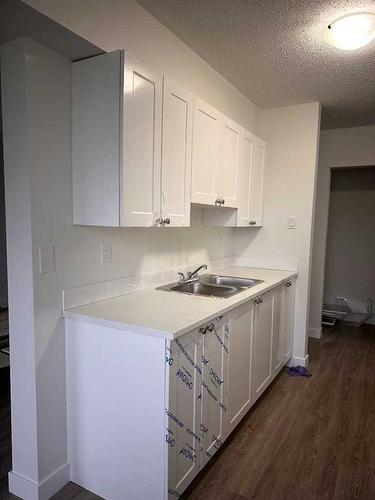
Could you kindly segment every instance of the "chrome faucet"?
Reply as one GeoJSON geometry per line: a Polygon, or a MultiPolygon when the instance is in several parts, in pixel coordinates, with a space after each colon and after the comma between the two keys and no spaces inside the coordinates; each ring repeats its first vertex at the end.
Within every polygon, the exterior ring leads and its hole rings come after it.
{"type": "Polygon", "coordinates": [[[197,280],[199,278],[198,273],[201,269],[206,269],[207,271],[207,266],[208,265],[204,264],[200,266],[195,270],[191,272],[189,270],[186,275],[186,276],[181,272],[178,273],[180,277],[180,281],[183,282],[188,282],[197,280]]]}

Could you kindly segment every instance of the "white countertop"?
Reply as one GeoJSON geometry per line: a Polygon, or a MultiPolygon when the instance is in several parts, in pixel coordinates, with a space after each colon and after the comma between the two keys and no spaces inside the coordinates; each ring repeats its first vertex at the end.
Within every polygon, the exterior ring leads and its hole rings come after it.
{"type": "Polygon", "coordinates": [[[239,277],[259,279],[264,282],[228,298],[216,298],[201,296],[196,296],[175,292],[151,289],[143,290],[63,311],[65,318],[86,322],[127,331],[131,331],[170,339],[174,339],[209,321],[215,317],[226,312],[290,278],[297,274],[292,271],[287,271],[234,266],[215,271],[216,274],[239,277]]]}

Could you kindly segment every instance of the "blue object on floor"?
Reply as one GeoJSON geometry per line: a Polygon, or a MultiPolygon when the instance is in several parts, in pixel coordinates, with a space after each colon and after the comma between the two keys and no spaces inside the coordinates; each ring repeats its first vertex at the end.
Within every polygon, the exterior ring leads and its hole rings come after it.
{"type": "Polygon", "coordinates": [[[311,377],[312,375],[310,371],[305,367],[301,366],[297,366],[293,367],[289,367],[287,372],[289,376],[298,377],[300,376],[305,377],[311,377]]]}

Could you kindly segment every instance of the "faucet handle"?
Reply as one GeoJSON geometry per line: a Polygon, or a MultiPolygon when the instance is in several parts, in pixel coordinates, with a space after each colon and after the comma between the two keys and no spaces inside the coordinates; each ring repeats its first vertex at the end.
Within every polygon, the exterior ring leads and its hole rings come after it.
{"type": "Polygon", "coordinates": [[[180,277],[179,281],[183,281],[185,280],[185,276],[184,273],[180,272],[178,272],[178,274],[180,277]]]}

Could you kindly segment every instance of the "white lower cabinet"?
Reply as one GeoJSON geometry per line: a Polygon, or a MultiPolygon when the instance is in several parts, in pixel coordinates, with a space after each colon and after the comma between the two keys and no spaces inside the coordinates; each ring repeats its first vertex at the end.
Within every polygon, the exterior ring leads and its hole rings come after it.
{"type": "Polygon", "coordinates": [[[295,293],[296,281],[294,277],[284,283],[282,295],[282,340],[283,344],[282,348],[283,356],[283,363],[286,364],[292,356],[293,350],[294,326],[295,293]]]}
{"type": "Polygon", "coordinates": [[[252,368],[252,394],[254,401],[257,400],[269,384],[271,379],[271,364],[272,348],[273,326],[274,295],[272,290],[255,299],[254,304],[253,333],[252,368]]]}
{"type": "Polygon", "coordinates": [[[203,467],[220,447],[223,441],[225,420],[227,392],[227,367],[229,324],[229,317],[226,315],[217,318],[208,325],[206,333],[204,332],[202,362],[202,388],[201,392],[202,404],[201,437],[202,435],[202,458],[201,463],[203,467]]]}
{"type": "Polygon", "coordinates": [[[166,349],[166,372],[167,390],[166,399],[167,403],[166,416],[165,442],[168,449],[168,491],[171,498],[178,496],[192,480],[199,471],[200,467],[201,437],[201,390],[202,372],[201,368],[202,352],[202,339],[197,329],[171,342],[166,349]]]}
{"type": "Polygon", "coordinates": [[[273,326],[272,345],[271,368],[271,374],[276,376],[284,364],[283,340],[282,317],[283,317],[282,312],[283,301],[282,298],[282,287],[278,287],[274,292],[273,315],[273,326]]]}
{"type": "Polygon", "coordinates": [[[252,320],[253,310],[252,303],[248,302],[232,311],[230,315],[229,345],[228,346],[229,353],[228,358],[228,409],[227,416],[226,435],[229,435],[249,409],[251,405],[251,361],[252,339],[252,320]]]}
{"type": "Polygon", "coordinates": [[[291,279],[173,340],[153,335],[143,335],[131,330],[121,332],[116,328],[88,323],[81,320],[66,320],[67,409],[68,425],[68,450],[71,480],[109,500],[141,500],[148,498],[163,500],[178,498],[216,452],[274,378],[291,354],[295,280],[291,279]]]}

